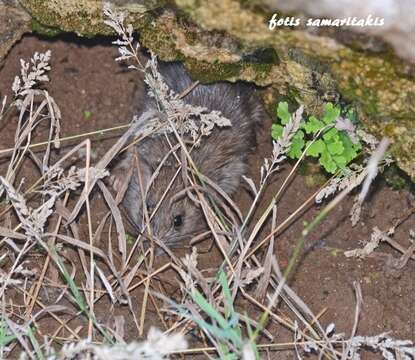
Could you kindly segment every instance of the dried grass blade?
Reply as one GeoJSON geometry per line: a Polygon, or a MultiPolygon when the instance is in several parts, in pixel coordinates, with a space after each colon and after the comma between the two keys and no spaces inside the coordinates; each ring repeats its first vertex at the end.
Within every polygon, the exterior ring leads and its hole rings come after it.
{"type": "MultiPolygon", "coordinates": [[[[257,287],[257,295],[259,300],[263,302],[265,300],[266,292],[271,280],[272,261],[272,257],[274,253],[274,236],[272,236],[270,241],[264,263],[264,272],[262,275],[257,287]]],[[[272,220],[272,231],[274,230],[276,223],[277,208],[274,204],[272,220]]]]}
{"type": "MultiPolygon", "coordinates": [[[[22,249],[21,249],[9,238],[5,238],[0,241],[0,247],[2,244],[2,242],[4,242],[8,245],[17,253],[21,253],[22,249]]],[[[22,240],[26,240],[27,239],[26,237],[22,240]]]]}
{"type": "Polygon", "coordinates": [[[242,214],[239,208],[235,203],[229,196],[229,195],[224,192],[219,186],[207,177],[203,175],[200,175],[203,181],[211,187],[219,194],[225,199],[226,203],[230,205],[231,209],[237,214],[240,221],[242,222],[243,218],[242,214]]]}
{"type": "Polygon", "coordinates": [[[101,280],[110,297],[113,304],[116,302],[116,299],[112,290],[111,284],[109,282],[102,270],[101,270],[97,264],[95,264],[95,267],[97,270],[99,277],[101,280]]]}
{"type": "Polygon", "coordinates": [[[0,226],[0,236],[2,236],[6,238],[11,238],[19,240],[27,240],[27,236],[24,235],[16,232],[16,231],[0,226]]]}
{"type": "MultiPolygon", "coordinates": [[[[105,170],[109,164],[119,153],[129,139],[140,132],[142,132],[144,127],[149,120],[154,117],[154,112],[146,112],[138,119],[137,123],[130,127],[118,140],[111,148],[101,159],[95,167],[99,170],[105,170]]],[[[94,187],[97,180],[93,178],[90,183],[87,187],[88,191],[82,193],[70,216],[68,220],[69,223],[73,222],[78,215],[90,192],[94,187]]]]}
{"type": "MultiPolygon", "coordinates": [[[[87,265],[87,261],[85,253],[83,249],[79,248],[77,248],[77,250],[81,263],[82,268],[88,282],[90,282],[90,275],[88,271],[87,265]]],[[[56,209],[59,215],[63,217],[66,221],[67,220],[70,214],[70,212],[64,205],[61,201],[58,201],[56,205],[56,209]]],[[[70,223],[69,226],[73,235],[75,239],[81,239],[80,234],[77,223],[70,223]]]]}
{"type": "Polygon", "coordinates": [[[127,248],[126,232],[123,224],[121,214],[115,200],[112,195],[103,182],[99,179],[98,185],[101,190],[108,205],[111,211],[112,217],[114,218],[117,231],[118,241],[118,248],[121,254],[122,263],[121,268],[124,268],[125,264],[126,264],[127,248]]]}
{"type": "Polygon", "coordinates": [[[89,252],[93,251],[93,254],[98,256],[104,260],[114,273],[117,273],[116,269],[114,268],[113,267],[105,253],[100,249],[82,241],[75,239],[75,238],[60,234],[56,234],[46,233],[45,234],[44,236],[48,237],[55,236],[61,240],[67,243],[76,247],[78,247],[89,252]]]}
{"type": "Polygon", "coordinates": [[[353,327],[350,337],[350,339],[347,343],[347,348],[343,351],[341,360],[346,360],[348,357],[352,343],[352,338],[356,335],[359,319],[361,308],[363,304],[363,300],[361,288],[359,283],[355,281],[353,283],[356,297],[356,301],[355,316],[353,327]]]}

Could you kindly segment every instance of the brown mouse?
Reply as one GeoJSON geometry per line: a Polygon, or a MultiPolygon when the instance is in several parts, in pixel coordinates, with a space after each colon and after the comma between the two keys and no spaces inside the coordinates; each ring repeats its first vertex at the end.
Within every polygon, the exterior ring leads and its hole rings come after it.
{"type": "MultiPolygon", "coordinates": [[[[153,236],[169,246],[176,246],[206,230],[207,226],[200,209],[191,198],[184,193],[185,184],[182,175],[178,174],[164,198],[163,194],[179,168],[179,163],[170,150],[178,143],[174,135],[159,134],[145,138],[132,148],[118,167],[125,171],[138,164],[140,168],[141,187],[138,172],[134,170],[123,201],[125,210],[137,233],[143,231],[144,218],[142,188],[147,194],[145,203],[150,215],[159,202],[163,198],[151,222],[153,236]],[[148,187],[152,175],[169,152],[170,152],[153,183],[148,187]]],[[[200,84],[193,88],[183,99],[188,104],[205,107],[210,111],[217,110],[225,117],[230,120],[232,125],[228,127],[215,127],[210,135],[202,137],[199,146],[192,147],[191,156],[199,172],[206,176],[230,196],[237,190],[247,169],[247,156],[256,144],[256,129],[263,121],[266,115],[264,108],[256,94],[255,87],[241,82],[236,83],[220,82],[214,84],[204,85],[200,84]]],[[[192,86],[193,82],[181,64],[175,63],[159,64],[159,70],[170,89],[179,94],[192,86]]],[[[153,98],[141,92],[138,101],[139,115],[152,110],[157,111],[157,104],[153,98]]],[[[180,158],[180,151],[176,152],[180,158]]]]}

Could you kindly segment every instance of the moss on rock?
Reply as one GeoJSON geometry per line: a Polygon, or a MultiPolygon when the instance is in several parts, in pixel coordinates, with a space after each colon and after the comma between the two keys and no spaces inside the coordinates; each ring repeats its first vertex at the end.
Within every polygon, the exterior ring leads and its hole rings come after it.
{"type": "Polygon", "coordinates": [[[62,33],[63,32],[59,28],[46,26],[40,23],[35,19],[31,19],[31,28],[33,32],[43,36],[50,37],[54,37],[62,33]]]}

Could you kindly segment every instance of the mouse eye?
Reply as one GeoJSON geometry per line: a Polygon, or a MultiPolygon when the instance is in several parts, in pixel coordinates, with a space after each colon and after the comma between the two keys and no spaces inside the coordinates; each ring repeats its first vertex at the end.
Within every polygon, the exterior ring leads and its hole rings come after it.
{"type": "Polygon", "coordinates": [[[153,203],[149,202],[146,203],[147,210],[149,214],[152,214],[153,210],[154,212],[155,207],[153,203]]]}
{"type": "Polygon", "coordinates": [[[183,223],[182,215],[176,215],[173,220],[173,224],[175,228],[179,228],[183,223]]]}

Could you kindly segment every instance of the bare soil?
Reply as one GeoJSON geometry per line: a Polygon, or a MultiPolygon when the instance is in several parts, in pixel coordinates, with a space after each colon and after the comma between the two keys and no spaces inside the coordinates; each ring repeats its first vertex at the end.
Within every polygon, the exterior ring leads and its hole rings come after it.
{"type": "MultiPolygon", "coordinates": [[[[399,271],[391,271],[388,260],[402,256],[387,245],[381,245],[372,257],[361,260],[344,257],[344,251],[360,247],[369,239],[373,226],[385,231],[414,206],[414,196],[406,190],[393,191],[381,179],[376,182],[369,199],[364,206],[361,222],[352,228],[348,215],[353,201],[352,197],[346,198],[311,235],[307,241],[306,248],[291,283],[294,290],[316,314],[324,311],[320,319],[324,325],[335,322],[337,331],[349,334],[353,326],[356,302],[353,286],[354,282],[360,283],[364,302],[358,332],[362,335],[373,335],[388,331],[396,338],[415,340],[415,262],[411,260],[399,271]]],[[[52,55],[49,91],[61,108],[63,121],[62,136],[84,133],[128,123],[132,117],[132,98],[139,81],[136,73],[127,70],[114,61],[117,51],[107,39],[93,40],[81,40],[70,36],[56,40],[41,39],[34,36],[25,36],[11,51],[0,70],[0,95],[10,95],[14,76],[20,72],[20,58],[28,60],[35,51],[42,52],[51,48],[52,55]]],[[[306,185],[306,179],[298,174],[284,194],[278,210],[279,223],[293,212],[317,190],[306,185]]],[[[286,266],[303,227],[303,222],[312,219],[319,211],[319,206],[313,206],[304,216],[278,237],[276,254],[282,267],[286,266]]],[[[257,181],[262,160],[271,153],[270,123],[266,123],[259,136],[257,151],[250,158],[250,176],[257,181]]],[[[201,255],[200,266],[212,269],[222,261],[218,251],[208,249],[212,242],[207,241],[199,246],[208,252],[201,255]]],[[[405,248],[409,246],[409,229],[415,229],[415,215],[411,215],[397,230],[393,238],[405,248]]],[[[259,210],[263,210],[277,190],[289,170],[289,165],[285,165],[274,179],[266,191],[259,210]]],[[[10,121],[1,127],[0,150],[12,147],[16,121],[14,117],[9,117],[10,121]]],[[[110,145],[119,132],[112,136],[104,136],[93,141],[93,152],[98,159],[110,145]]],[[[94,307],[98,317],[108,318],[109,314],[129,314],[122,309],[108,307],[108,301],[101,301],[94,307]]],[[[252,200],[244,189],[235,200],[242,209],[246,209],[252,200]]],[[[41,322],[43,334],[52,334],[59,325],[52,320],[41,322]]],[[[127,319],[126,339],[136,339],[138,335],[131,319],[127,319]]],[[[93,212],[94,227],[107,209],[96,207],[93,212]]],[[[174,272],[162,275],[165,288],[171,283],[175,285],[174,272]]],[[[41,271],[44,261],[41,255],[33,258],[32,267],[41,271]]],[[[2,174],[7,164],[7,158],[0,158],[0,163],[2,174]]],[[[35,174],[23,169],[23,176],[29,178],[35,174]]],[[[157,326],[160,322],[155,314],[147,319],[148,324],[153,317],[157,326]]],[[[180,256],[190,249],[184,249],[177,252],[180,256]]],[[[83,322],[78,319],[69,324],[75,329],[76,321],[83,322]]],[[[281,331],[281,337],[287,339],[288,334],[281,331]]],[[[73,262],[79,261],[75,254],[73,262]]]]}

